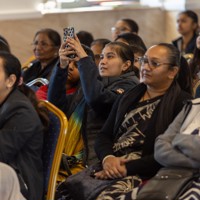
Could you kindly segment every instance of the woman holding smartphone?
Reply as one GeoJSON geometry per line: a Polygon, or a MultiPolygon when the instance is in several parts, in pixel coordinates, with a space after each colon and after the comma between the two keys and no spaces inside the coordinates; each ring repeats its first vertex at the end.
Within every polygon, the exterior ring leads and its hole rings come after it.
{"type": "MultiPolygon", "coordinates": [[[[67,142],[65,146],[64,153],[74,159],[75,157],[75,161],[70,169],[72,174],[76,173],[85,168],[86,165],[90,165],[98,160],[94,151],[94,141],[97,133],[98,133],[106,119],[116,98],[125,91],[137,85],[139,82],[133,71],[133,65],[134,59],[132,51],[128,45],[118,42],[112,42],[106,45],[101,55],[101,59],[98,69],[96,66],[93,53],[89,48],[81,44],[76,35],[75,38],[68,38],[61,46],[59,52],[60,62],[56,67],[54,72],[50,80],[48,96],[48,100],[53,103],[65,112],[69,120],[69,126],[68,131],[73,139],[67,142]],[[80,85],[76,92],[72,95],[66,95],[65,83],[67,78],[66,74],[68,70],[69,63],[76,60],[80,76],[80,85]],[[67,57],[71,54],[76,54],[75,58],[67,57]],[[70,48],[65,48],[67,44],[70,48]]],[[[61,170],[64,175],[68,173],[65,171],[61,170]]],[[[62,180],[64,180],[64,176],[62,176],[62,180]]]]}

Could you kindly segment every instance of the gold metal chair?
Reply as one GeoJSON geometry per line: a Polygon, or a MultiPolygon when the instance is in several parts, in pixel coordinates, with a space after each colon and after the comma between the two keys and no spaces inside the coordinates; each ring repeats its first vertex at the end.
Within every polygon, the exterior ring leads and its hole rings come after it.
{"type": "Polygon", "coordinates": [[[63,150],[64,148],[65,140],[67,133],[68,126],[68,122],[67,118],[64,113],[55,106],[49,102],[47,101],[41,100],[39,105],[47,108],[49,112],[50,124],[48,133],[44,135],[44,148],[43,152],[44,172],[44,192],[45,200],[53,200],[55,195],[56,186],[56,182],[59,169],[63,150]]]}

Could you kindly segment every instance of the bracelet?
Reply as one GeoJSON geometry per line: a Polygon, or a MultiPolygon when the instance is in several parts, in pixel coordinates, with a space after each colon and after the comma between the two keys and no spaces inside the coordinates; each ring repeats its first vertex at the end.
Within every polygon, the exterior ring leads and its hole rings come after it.
{"type": "Polygon", "coordinates": [[[109,157],[116,157],[113,155],[108,155],[106,156],[105,156],[102,162],[102,166],[104,164],[105,160],[109,157]]]}

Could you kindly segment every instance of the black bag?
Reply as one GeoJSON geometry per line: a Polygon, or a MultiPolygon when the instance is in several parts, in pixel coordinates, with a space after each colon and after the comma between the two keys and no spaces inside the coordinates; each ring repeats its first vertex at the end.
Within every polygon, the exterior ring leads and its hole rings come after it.
{"type": "Polygon", "coordinates": [[[161,168],[156,175],[147,182],[139,191],[137,196],[137,200],[176,200],[188,189],[189,189],[192,184],[193,180],[197,178],[200,175],[199,170],[192,169],[186,168],[161,168]]]}
{"type": "Polygon", "coordinates": [[[100,166],[102,165],[100,163],[99,165],[93,166],[86,169],[74,175],[69,176],[66,180],[66,181],[60,183],[57,188],[56,191],[56,197],[55,199],[59,200],[63,199],[67,199],[67,200],[72,198],[74,200],[94,200],[100,193],[103,189],[110,185],[118,180],[119,179],[113,180],[99,180],[94,178],[94,173],[102,169],[100,166]]]}

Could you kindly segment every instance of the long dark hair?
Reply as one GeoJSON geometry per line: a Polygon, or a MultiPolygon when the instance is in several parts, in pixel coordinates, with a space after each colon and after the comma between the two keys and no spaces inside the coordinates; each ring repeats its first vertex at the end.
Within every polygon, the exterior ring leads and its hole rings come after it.
{"type": "Polygon", "coordinates": [[[179,67],[179,71],[178,75],[174,80],[169,88],[162,98],[158,113],[158,118],[162,119],[163,123],[164,124],[158,124],[156,128],[156,133],[160,133],[168,127],[169,123],[171,123],[173,119],[176,108],[176,102],[179,97],[182,89],[190,94],[192,94],[192,87],[190,71],[186,59],[181,56],[179,50],[172,44],[164,43],[160,43],[159,46],[162,46],[168,49],[168,60],[171,64],[170,68],[175,66],[179,67]]]}
{"type": "Polygon", "coordinates": [[[29,99],[39,116],[41,121],[42,121],[43,126],[44,130],[44,132],[48,131],[48,129],[50,121],[48,115],[48,110],[44,107],[39,106],[39,102],[35,93],[31,88],[24,84],[22,84],[18,86],[18,89],[29,99]]]}
{"type": "Polygon", "coordinates": [[[173,68],[175,66],[179,67],[179,71],[175,80],[176,81],[177,81],[182,90],[183,90],[189,93],[190,94],[192,94],[192,81],[190,68],[185,58],[182,56],[181,55],[179,51],[173,44],[165,43],[160,43],[159,46],[162,46],[168,49],[168,55],[169,53],[168,59],[170,64],[172,65],[168,66],[173,68]]]}

